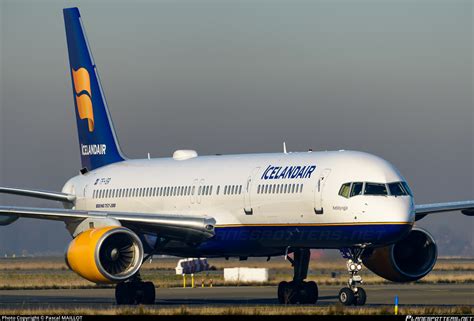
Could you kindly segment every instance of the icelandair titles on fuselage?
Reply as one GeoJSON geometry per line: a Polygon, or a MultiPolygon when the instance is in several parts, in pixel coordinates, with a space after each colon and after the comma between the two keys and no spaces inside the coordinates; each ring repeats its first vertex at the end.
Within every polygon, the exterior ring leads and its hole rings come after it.
{"type": "Polygon", "coordinates": [[[106,144],[93,144],[87,145],[81,144],[81,153],[83,156],[100,155],[105,155],[106,153],[106,144]]]}
{"type": "Polygon", "coordinates": [[[285,166],[287,167],[269,165],[266,170],[262,173],[261,179],[285,179],[306,178],[310,178],[312,173],[316,169],[316,165],[306,166],[285,166]]]}

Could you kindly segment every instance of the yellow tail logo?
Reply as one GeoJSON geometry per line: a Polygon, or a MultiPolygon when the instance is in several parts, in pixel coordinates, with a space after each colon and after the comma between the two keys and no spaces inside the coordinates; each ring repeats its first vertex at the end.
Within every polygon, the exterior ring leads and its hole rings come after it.
{"type": "Polygon", "coordinates": [[[76,100],[78,111],[80,119],[88,119],[88,128],[90,132],[94,132],[94,116],[93,107],[91,99],[91,92],[90,77],[88,71],[84,68],[80,68],[76,71],[72,69],[73,78],[76,100]]]}

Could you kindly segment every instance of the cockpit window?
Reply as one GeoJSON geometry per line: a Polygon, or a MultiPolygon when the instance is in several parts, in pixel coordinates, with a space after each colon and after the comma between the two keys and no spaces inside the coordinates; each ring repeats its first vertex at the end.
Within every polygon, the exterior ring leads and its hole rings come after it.
{"type": "Polygon", "coordinates": [[[397,182],[393,183],[388,183],[388,187],[390,192],[390,195],[395,196],[404,196],[408,195],[408,194],[401,182],[397,182]]]}
{"type": "Polygon", "coordinates": [[[353,196],[362,195],[363,182],[354,182],[352,185],[351,193],[350,196],[353,197],[353,196]]]}
{"type": "Polygon", "coordinates": [[[346,183],[342,185],[339,192],[339,195],[345,197],[345,198],[349,198],[350,186],[351,183],[346,183]]]}
{"type": "Polygon", "coordinates": [[[413,196],[413,195],[407,183],[402,181],[403,182],[381,183],[356,182],[348,183],[344,183],[341,187],[339,191],[339,195],[348,198],[360,195],[393,196],[413,196]]]}
{"type": "Polygon", "coordinates": [[[365,186],[364,195],[387,195],[387,189],[385,184],[377,183],[366,183],[365,186]]]}
{"type": "Polygon", "coordinates": [[[408,194],[409,195],[413,197],[413,194],[410,188],[406,182],[401,182],[405,190],[408,194]]]}

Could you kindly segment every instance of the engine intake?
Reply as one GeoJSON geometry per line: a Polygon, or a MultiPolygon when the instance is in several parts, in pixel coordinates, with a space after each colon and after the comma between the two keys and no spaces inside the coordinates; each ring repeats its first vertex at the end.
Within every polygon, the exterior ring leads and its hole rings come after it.
{"type": "Polygon", "coordinates": [[[136,234],[127,228],[115,226],[110,226],[106,227],[87,230],[78,235],[70,244],[66,253],[66,262],[70,269],[89,281],[97,283],[115,283],[127,280],[137,272],[142,264],[144,252],[142,243],[136,234]]]}
{"type": "Polygon", "coordinates": [[[437,259],[437,246],[433,237],[426,231],[415,226],[405,238],[394,244],[384,247],[375,249],[366,257],[362,259],[365,266],[376,274],[388,280],[395,282],[409,282],[419,280],[429,273],[433,268],[437,259]]]}

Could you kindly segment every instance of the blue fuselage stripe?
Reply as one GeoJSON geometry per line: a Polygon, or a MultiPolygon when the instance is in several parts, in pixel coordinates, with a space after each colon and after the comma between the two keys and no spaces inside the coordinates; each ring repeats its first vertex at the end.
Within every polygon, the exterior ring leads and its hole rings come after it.
{"type": "Polygon", "coordinates": [[[252,225],[226,226],[216,227],[215,231],[216,235],[211,239],[203,243],[199,248],[202,253],[235,255],[239,253],[246,253],[252,255],[265,255],[277,249],[283,249],[289,246],[298,247],[321,248],[341,248],[363,243],[370,243],[374,245],[380,245],[393,243],[405,236],[412,228],[412,224],[387,224],[381,223],[377,224],[317,225],[252,225]]]}

